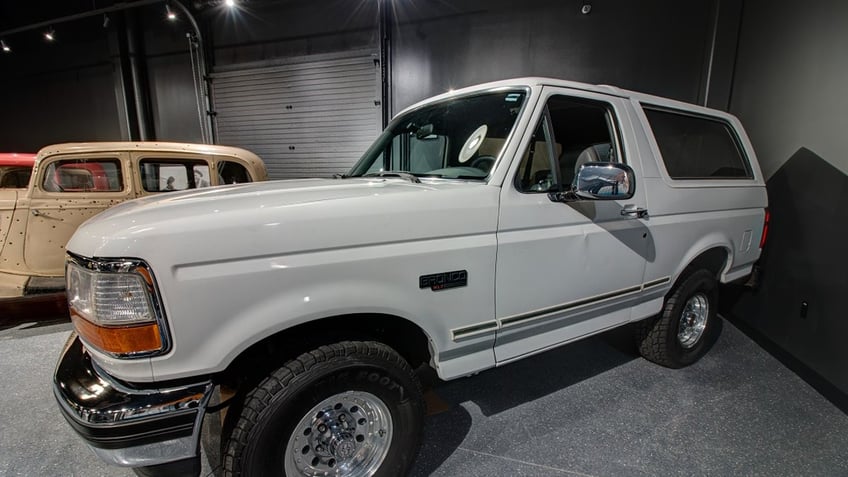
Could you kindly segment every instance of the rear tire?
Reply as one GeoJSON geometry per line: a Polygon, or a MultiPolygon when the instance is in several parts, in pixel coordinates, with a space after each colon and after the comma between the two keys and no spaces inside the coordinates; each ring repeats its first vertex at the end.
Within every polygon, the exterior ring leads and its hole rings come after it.
{"type": "Polygon", "coordinates": [[[671,368],[681,368],[694,363],[706,353],[714,342],[720,330],[720,324],[717,316],[718,302],[718,283],[713,273],[702,269],[693,272],[678,282],[667,297],[662,310],[658,316],[645,320],[639,324],[638,333],[639,351],[643,357],[655,363],[671,368]]]}
{"type": "Polygon", "coordinates": [[[391,348],[381,343],[366,341],[358,342],[346,341],[322,347],[301,355],[275,371],[248,394],[224,448],[224,474],[228,476],[281,476],[329,475],[343,477],[391,477],[405,475],[416,454],[422,427],[424,406],[420,386],[410,366],[391,348]]]}

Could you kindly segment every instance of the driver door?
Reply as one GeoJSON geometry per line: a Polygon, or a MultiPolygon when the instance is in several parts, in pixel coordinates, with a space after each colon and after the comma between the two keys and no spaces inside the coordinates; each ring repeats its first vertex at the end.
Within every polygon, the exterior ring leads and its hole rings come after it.
{"type": "Polygon", "coordinates": [[[501,363],[622,324],[630,320],[630,307],[640,301],[648,248],[648,231],[642,219],[622,215],[622,209],[633,204],[646,208],[644,192],[637,186],[635,196],[627,200],[584,200],[565,203],[552,201],[547,193],[570,189],[577,168],[586,162],[627,162],[627,143],[621,143],[619,113],[627,106],[617,97],[549,87],[543,96],[542,107],[535,115],[536,128],[523,137],[522,156],[512,167],[502,188],[499,218],[496,287],[496,312],[498,324],[495,352],[497,362],[501,363]]]}
{"type": "Polygon", "coordinates": [[[8,236],[12,221],[12,219],[16,206],[18,195],[18,190],[10,188],[6,189],[0,189],[0,256],[2,256],[2,251],[6,243],[6,237],[8,236]]]}

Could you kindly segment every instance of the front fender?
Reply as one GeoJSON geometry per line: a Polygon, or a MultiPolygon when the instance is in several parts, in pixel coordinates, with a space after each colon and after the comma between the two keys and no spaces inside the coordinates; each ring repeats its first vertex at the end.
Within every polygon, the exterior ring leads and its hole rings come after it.
{"type": "Polygon", "coordinates": [[[172,334],[173,347],[170,354],[150,360],[155,380],[165,380],[221,371],[250,346],[283,330],[318,319],[353,314],[379,314],[396,316],[414,323],[428,336],[437,360],[442,353],[462,354],[458,349],[471,346],[487,350],[487,355],[479,357],[477,367],[491,366],[494,362],[492,348],[494,333],[471,340],[454,340],[450,330],[492,320],[494,316],[494,270],[496,243],[494,234],[470,236],[371,246],[357,249],[333,250],[243,261],[179,267],[162,279],[163,300],[172,334]],[[420,275],[465,269],[469,277],[467,286],[438,291],[420,287],[420,275]]]}

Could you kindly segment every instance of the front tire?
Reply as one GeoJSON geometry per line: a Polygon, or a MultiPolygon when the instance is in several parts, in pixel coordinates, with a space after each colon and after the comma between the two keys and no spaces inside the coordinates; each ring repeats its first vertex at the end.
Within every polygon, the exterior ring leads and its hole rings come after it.
{"type": "Polygon", "coordinates": [[[643,321],[639,327],[638,342],[641,355],[652,362],[671,368],[679,368],[687,366],[697,361],[707,352],[714,341],[720,329],[720,324],[717,316],[718,302],[718,284],[714,274],[702,269],[693,272],[681,280],[667,297],[661,313],[657,316],[643,321]]]}
{"type": "Polygon", "coordinates": [[[348,341],[325,346],[301,355],[275,371],[248,394],[224,449],[224,474],[230,476],[281,476],[294,477],[318,475],[345,477],[384,477],[405,475],[416,454],[422,426],[424,405],[420,385],[411,368],[393,349],[381,343],[348,341]]]}

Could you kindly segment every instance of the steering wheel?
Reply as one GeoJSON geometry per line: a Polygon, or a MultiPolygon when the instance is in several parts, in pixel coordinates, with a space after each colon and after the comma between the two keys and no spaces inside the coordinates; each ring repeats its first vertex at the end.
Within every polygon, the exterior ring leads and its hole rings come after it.
{"type": "Polygon", "coordinates": [[[481,155],[476,158],[471,162],[470,167],[479,169],[487,172],[491,169],[497,159],[493,156],[489,155],[481,155]]]}

